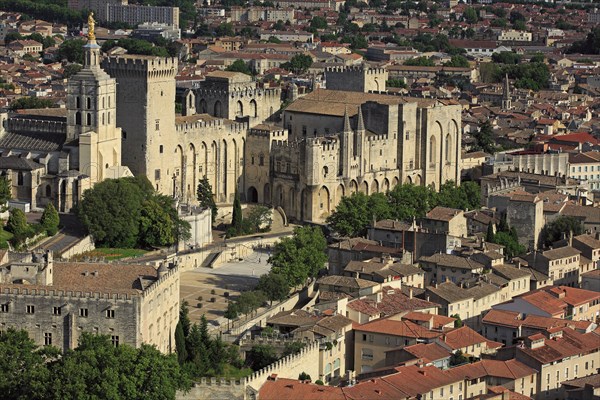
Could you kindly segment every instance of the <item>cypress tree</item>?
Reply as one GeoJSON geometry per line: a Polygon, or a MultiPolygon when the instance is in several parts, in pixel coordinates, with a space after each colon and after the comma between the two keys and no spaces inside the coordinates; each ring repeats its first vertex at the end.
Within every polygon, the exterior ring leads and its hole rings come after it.
{"type": "Polygon", "coordinates": [[[486,242],[493,243],[494,239],[494,234],[493,223],[490,222],[488,225],[486,237],[486,242]]]}
{"type": "Polygon", "coordinates": [[[240,233],[242,229],[243,219],[242,210],[240,201],[239,196],[240,195],[236,192],[233,206],[232,225],[238,235],[240,233]]]}

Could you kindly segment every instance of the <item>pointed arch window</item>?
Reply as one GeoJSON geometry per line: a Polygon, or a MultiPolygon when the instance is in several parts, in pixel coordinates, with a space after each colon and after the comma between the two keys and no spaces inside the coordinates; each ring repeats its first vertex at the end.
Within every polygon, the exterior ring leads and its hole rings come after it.
{"type": "Polygon", "coordinates": [[[91,126],[92,122],[92,117],[91,113],[87,113],[86,118],[86,122],[87,126],[91,126]]]}
{"type": "Polygon", "coordinates": [[[82,123],[81,112],[77,111],[75,114],[75,124],[77,125],[81,125],[82,123]]]}

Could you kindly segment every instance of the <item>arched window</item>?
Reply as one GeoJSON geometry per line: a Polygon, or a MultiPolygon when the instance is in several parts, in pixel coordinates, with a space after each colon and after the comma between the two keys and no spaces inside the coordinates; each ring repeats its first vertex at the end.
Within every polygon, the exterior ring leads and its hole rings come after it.
{"type": "Polygon", "coordinates": [[[50,185],[46,185],[45,192],[46,197],[51,197],[52,192],[51,187],[50,185]]]}
{"type": "Polygon", "coordinates": [[[162,154],[164,149],[162,144],[161,146],[160,144],[159,148],[159,152],[162,154]]]}
{"type": "Polygon", "coordinates": [[[17,184],[18,186],[22,186],[24,183],[24,177],[22,172],[20,170],[17,175],[17,184]]]}
{"type": "Polygon", "coordinates": [[[78,110],[75,115],[75,124],[77,125],[81,125],[82,123],[81,113],[78,110]]]}
{"type": "Polygon", "coordinates": [[[76,99],[76,108],[80,108],[81,106],[81,101],[79,96],[77,96],[76,99]]]}
{"type": "Polygon", "coordinates": [[[109,111],[107,114],[107,120],[108,118],[107,123],[110,124],[111,124],[111,114],[109,111]]]}
{"type": "Polygon", "coordinates": [[[91,98],[89,97],[87,97],[87,109],[91,109],[91,98]]]}
{"type": "Polygon", "coordinates": [[[434,136],[432,136],[430,137],[429,148],[430,151],[429,156],[429,162],[432,164],[436,162],[436,141],[434,136]]]}
{"type": "Polygon", "coordinates": [[[450,162],[451,148],[452,145],[451,140],[450,134],[447,134],[445,141],[445,160],[446,162],[450,162]]]}
{"type": "Polygon", "coordinates": [[[105,99],[106,98],[102,97],[102,108],[105,108],[105,99]]]}
{"type": "Polygon", "coordinates": [[[91,113],[87,113],[87,117],[86,115],[87,119],[86,122],[88,126],[92,126],[91,125],[92,118],[91,113]]]}
{"type": "Polygon", "coordinates": [[[105,115],[106,114],[102,113],[102,125],[106,124],[105,123],[105,115]]]}
{"type": "Polygon", "coordinates": [[[108,96],[108,106],[110,109],[111,105],[111,98],[112,97],[108,96]]]}

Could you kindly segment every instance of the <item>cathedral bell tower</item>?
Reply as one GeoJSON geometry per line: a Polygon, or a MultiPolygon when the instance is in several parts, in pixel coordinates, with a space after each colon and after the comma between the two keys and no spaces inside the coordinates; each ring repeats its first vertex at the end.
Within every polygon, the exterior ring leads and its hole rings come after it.
{"type": "Polygon", "coordinates": [[[508,77],[508,74],[506,74],[503,84],[502,108],[503,111],[511,110],[512,106],[512,101],[511,96],[510,85],[508,77]]]}
{"type": "Polygon", "coordinates": [[[121,130],[116,127],[116,81],[107,74],[100,66],[101,53],[95,37],[95,23],[92,12],[88,19],[88,41],[84,48],[84,65],[80,72],[69,79],[67,87],[67,142],[78,143],[79,153],[78,160],[71,160],[70,169],[77,169],[82,173],[90,177],[90,185],[108,178],[119,178],[122,172],[121,166],[121,130]]]}

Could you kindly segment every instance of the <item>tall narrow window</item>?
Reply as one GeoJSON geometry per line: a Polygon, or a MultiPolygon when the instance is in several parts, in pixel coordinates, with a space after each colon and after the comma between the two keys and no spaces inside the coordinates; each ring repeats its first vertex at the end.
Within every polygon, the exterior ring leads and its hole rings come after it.
{"type": "Polygon", "coordinates": [[[91,113],[87,113],[87,117],[86,115],[87,120],[86,122],[87,126],[91,126],[92,122],[91,124],[92,118],[91,113]]]}
{"type": "Polygon", "coordinates": [[[82,123],[81,113],[78,110],[75,115],[75,124],[77,125],[81,125],[82,123]]]}
{"type": "Polygon", "coordinates": [[[430,138],[429,149],[430,147],[429,160],[430,164],[434,164],[436,161],[436,155],[435,157],[436,151],[436,141],[434,136],[431,136],[430,138]]]}

